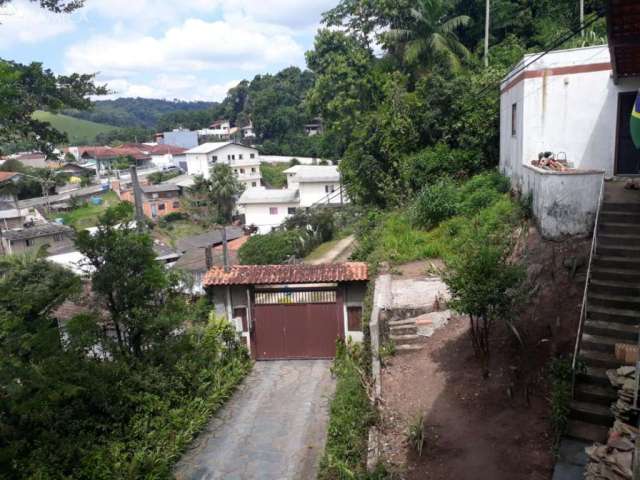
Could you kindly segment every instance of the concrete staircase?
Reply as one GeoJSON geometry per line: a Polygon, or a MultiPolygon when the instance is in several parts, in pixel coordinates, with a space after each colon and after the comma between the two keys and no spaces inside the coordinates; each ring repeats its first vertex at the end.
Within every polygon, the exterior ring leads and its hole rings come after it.
{"type": "Polygon", "coordinates": [[[577,374],[571,408],[568,435],[577,439],[602,442],[606,439],[607,431],[614,421],[609,407],[616,399],[616,394],[606,375],[606,370],[620,366],[614,355],[615,343],[637,344],[640,321],[640,191],[623,191],[621,182],[606,182],[603,200],[601,207],[594,255],[592,259],[587,293],[586,314],[578,358],[584,369],[577,374]]]}
{"type": "Polygon", "coordinates": [[[389,337],[395,346],[396,353],[403,353],[410,352],[422,349],[424,345],[421,341],[425,338],[418,335],[417,330],[416,317],[405,319],[395,320],[389,321],[389,337]]]}

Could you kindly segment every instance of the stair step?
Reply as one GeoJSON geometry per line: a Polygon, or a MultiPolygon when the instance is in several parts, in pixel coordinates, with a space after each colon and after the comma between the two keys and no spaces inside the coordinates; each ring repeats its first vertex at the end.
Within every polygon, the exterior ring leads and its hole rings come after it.
{"type": "Polygon", "coordinates": [[[640,212],[640,203],[624,202],[619,202],[603,201],[602,206],[602,210],[608,211],[631,212],[640,212]]]}
{"type": "Polygon", "coordinates": [[[390,335],[390,339],[394,342],[396,346],[401,345],[412,344],[420,341],[424,338],[416,334],[406,334],[402,335],[390,335]]]}
{"type": "Polygon", "coordinates": [[[640,295],[640,282],[631,282],[611,280],[605,280],[594,278],[592,278],[589,287],[589,291],[598,294],[630,295],[640,295]]]}
{"type": "Polygon", "coordinates": [[[609,246],[634,246],[640,244],[640,235],[632,234],[606,233],[602,232],[598,234],[598,245],[609,246]]]}
{"type": "Polygon", "coordinates": [[[619,245],[616,246],[598,245],[596,250],[599,255],[608,256],[639,259],[640,257],[640,247],[625,246],[619,245]]]}
{"type": "Polygon", "coordinates": [[[608,368],[617,368],[622,364],[615,357],[612,353],[603,352],[586,349],[582,348],[580,352],[579,357],[586,365],[590,366],[608,368]]]}
{"type": "Polygon", "coordinates": [[[396,354],[409,353],[417,351],[423,349],[424,345],[420,344],[403,344],[401,345],[397,345],[395,348],[396,354]]]}
{"type": "Polygon", "coordinates": [[[415,318],[409,318],[411,319],[397,320],[389,321],[388,324],[389,327],[406,326],[411,325],[415,325],[415,318]]]}
{"type": "Polygon", "coordinates": [[[393,335],[414,334],[418,333],[417,332],[417,326],[415,325],[406,325],[402,326],[398,326],[390,327],[390,333],[393,335]]]}
{"type": "Polygon", "coordinates": [[[608,427],[580,421],[579,420],[569,419],[567,431],[567,436],[581,440],[603,443],[606,441],[608,433],[608,427]]]}
{"type": "Polygon", "coordinates": [[[630,223],[601,222],[599,225],[599,229],[598,234],[602,233],[613,234],[640,234],[640,225],[637,225],[630,223]]]}
{"type": "Polygon", "coordinates": [[[582,402],[574,400],[571,404],[570,418],[599,425],[610,426],[613,422],[613,416],[610,410],[610,407],[598,404],[587,402],[582,402]]]}
{"type": "Polygon", "coordinates": [[[596,305],[615,308],[626,309],[633,311],[637,311],[640,315],[640,296],[633,296],[593,293],[589,291],[588,300],[591,305],[596,305]]]}
{"type": "Polygon", "coordinates": [[[595,261],[591,269],[591,279],[612,280],[622,280],[632,282],[640,282],[640,265],[638,266],[638,270],[634,269],[614,268],[618,265],[610,265],[611,268],[604,266],[596,266],[595,261]]]}
{"type": "Polygon", "coordinates": [[[617,392],[610,386],[599,385],[583,383],[576,383],[574,390],[574,398],[578,401],[599,404],[608,407],[617,400],[617,392]]]}
{"type": "Polygon", "coordinates": [[[636,339],[620,338],[601,335],[593,335],[585,332],[582,337],[581,345],[588,350],[591,350],[603,352],[614,353],[616,344],[625,344],[636,345],[637,343],[636,339]]]}
{"type": "Polygon", "coordinates": [[[599,220],[605,223],[615,223],[636,224],[640,224],[640,212],[626,211],[618,211],[612,210],[602,209],[599,216],[599,220]]]}
{"type": "Polygon", "coordinates": [[[615,342],[616,343],[636,343],[640,330],[638,326],[622,323],[595,320],[587,319],[584,324],[584,334],[594,336],[599,339],[606,337],[615,342]]]}
{"type": "Polygon", "coordinates": [[[611,321],[619,323],[625,323],[635,325],[640,324],[640,312],[634,310],[601,306],[588,303],[587,308],[588,318],[601,321],[611,321]]]}
{"type": "Polygon", "coordinates": [[[610,382],[606,374],[606,368],[594,367],[587,366],[582,372],[577,372],[576,377],[576,381],[583,383],[585,383],[606,386],[611,386],[610,382]]]}

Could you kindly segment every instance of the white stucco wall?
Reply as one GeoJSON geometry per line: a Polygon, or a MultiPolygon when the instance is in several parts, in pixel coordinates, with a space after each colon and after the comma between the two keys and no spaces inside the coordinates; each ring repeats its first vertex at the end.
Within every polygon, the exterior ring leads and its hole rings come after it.
{"type": "Polygon", "coordinates": [[[233,170],[238,170],[238,178],[247,188],[251,188],[254,181],[259,187],[261,176],[259,167],[260,163],[260,156],[258,150],[239,145],[231,144],[207,154],[201,153],[186,153],[187,171],[188,175],[203,175],[205,179],[209,179],[211,166],[216,162],[225,163],[231,166],[233,170]],[[239,169],[245,169],[245,174],[239,173],[239,169]],[[255,172],[250,171],[254,168],[255,172]]]}
{"type": "MultiPolygon", "coordinates": [[[[293,159],[297,159],[300,164],[305,165],[316,165],[322,159],[314,157],[286,156],[267,155],[261,156],[262,161],[270,163],[289,163],[293,159]]],[[[333,163],[330,159],[329,162],[333,163]]]]}
{"type": "Polygon", "coordinates": [[[258,228],[258,232],[262,234],[269,233],[273,228],[281,225],[283,221],[291,215],[287,212],[289,208],[298,208],[300,204],[296,203],[276,204],[253,204],[241,205],[240,211],[245,214],[245,225],[256,225],[258,228]],[[269,212],[272,207],[277,209],[277,214],[273,215],[269,212]]]}
{"type": "MultiPolygon", "coordinates": [[[[299,183],[293,183],[293,185],[297,185],[300,193],[300,207],[308,207],[321,200],[325,203],[331,203],[340,204],[340,196],[338,192],[340,188],[340,182],[301,182],[299,183]],[[335,198],[331,194],[331,200],[327,202],[328,193],[326,192],[325,187],[330,185],[334,186],[335,198]]],[[[343,194],[343,201],[347,201],[346,200],[343,194]]]]}

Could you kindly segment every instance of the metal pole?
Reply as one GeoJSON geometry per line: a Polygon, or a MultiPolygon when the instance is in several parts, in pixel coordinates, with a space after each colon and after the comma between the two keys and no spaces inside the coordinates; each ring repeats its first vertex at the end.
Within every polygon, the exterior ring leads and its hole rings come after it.
{"type": "Polygon", "coordinates": [[[130,172],[134,195],[135,211],[136,224],[136,228],[141,232],[143,231],[145,222],[142,201],[142,194],[139,183],[137,174],[137,170],[135,166],[130,166],[130,172]]]}
{"type": "Polygon", "coordinates": [[[223,262],[224,270],[225,272],[229,272],[229,268],[228,247],[226,231],[226,226],[223,225],[222,230],[223,255],[223,262]]]}
{"type": "Polygon", "coordinates": [[[484,66],[488,68],[489,62],[488,54],[489,48],[489,41],[490,19],[490,0],[486,0],[485,28],[484,51],[484,66]]]}
{"type": "Polygon", "coordinates": [[[585,35],[584,28],[584,0],[580,0],[580,19],[581,35],[583,36],[585,35]]]}

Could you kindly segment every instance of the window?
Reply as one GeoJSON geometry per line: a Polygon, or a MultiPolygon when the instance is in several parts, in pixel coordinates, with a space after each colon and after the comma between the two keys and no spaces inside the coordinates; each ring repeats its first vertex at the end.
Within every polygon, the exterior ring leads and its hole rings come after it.
{"type": "Polygon", "coordinates": [[[288,214],[290,215],[294,215],[296,212],[296,207],[288,207],[288,214]]]}
{"type": "Polygon", "coordinates": [[[163,210],[165,210],[165,205],[164,203],[160,203],[158,206],[158,209],[162,211],[163,210]]]}
{"type": "Polygon", "coordinates": [[[251,170],[252,173],[255,173],[256,172],[256,168],[252,167],[251,170]]]}
{"type": "Polygon", "coordinates": [[[362,331],[362,307],[358,306],[347,306],[348,328],[349,331],[362,331]]]}
{"type": "Polygon", "coordinates": [[[53,236],[53,240],[57,242],[62,241],[63,239],[63,235],[61,234],[54,234],[53,236]]]}
{"type": "Polygon", "coordinates": [[[517,103],[513,103],[512,105],[511,118],[511,135],[516,137],[517,133],[517,103]]]}
{"type": "Polygon", "coordinates": [[[240,170],[241,175],[242,174],[246,173],[245,172],[245,171],[242,167],[240,170]]]}
{"type": "Polygon", "coordinates": [[[231,157],[232,160],[235,160],[235,154],[232,154],[231,157]]]}
{"type": "Polygon", "coordinates": [[[26,239],[25,242],[26,246],[29,247],[34,245],[34,239],[26,239]]]}
{"type": "Polygon", "coordinates": [[[241,160],[243,159],[243,154],[238,154],[238,159],[241,160]]]}
{"type": "Polygon", "coordinates": [[[228,161],[229,160],[231,160],[231,156],[229,153],[227,156],[228,161]]]}
{"type": "Polygon", "coordinates": [[[257,182],[252,182],[252,187],[257,187],[257,182]]]}
{"type": "Polygon", "coordinates": [[[173,208],[175,209],[180,208],[180,202],[178,201],[174,201],[172,205],[173,208]]]}
{"type": "Polygon", "coordinates": [[[250,156],[251,159],[254,159],[255,158],[255,154],[253,153],[251,153],[250,156]]]}
{"type": "Polygon", "coordinates": [[[277,215],[278,213],[278,208],[276,207],[270,207],[269,210],[270,215],[277,215]]]}
{"type": "Polygon", "coordinates": [[[212,161],[215,162],[219,159],[218,158],[217,156],[212,156],[212,161]]]}
{"type": "Polygon", "coordinates": [[[328,193],[333,193],[335,190],[335,185],[325,185],[325,192],[328,193]]]}

